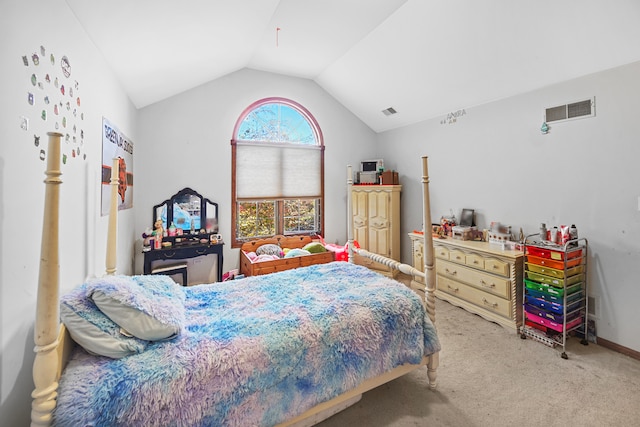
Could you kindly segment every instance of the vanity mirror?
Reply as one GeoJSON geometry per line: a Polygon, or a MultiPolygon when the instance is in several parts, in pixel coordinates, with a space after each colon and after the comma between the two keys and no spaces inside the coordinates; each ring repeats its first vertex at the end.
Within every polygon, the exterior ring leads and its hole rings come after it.
{"type": "Polygon", "coordinates": [[[153,207],[153,223],[155,224],[158,219],[162,220],[163,228],[166,230],[173,224],[187,233],[192,231],[199,232],[202,228],[208,233],[218,233],[218,205],[203,196],[194,190],[188,187],[181,190],[170,198],[153,207]]]}
{"type": "Polygon", "coordinates": [[[169,271],[181,271],[183,275],[182,284],[209,283],[193,279],[192,270],[187,281],[187,272],[190,268],[191,259],[209,255],[215,255],[217,260],[217,281],[222,281],[223,257],[223,241],[218,238],[218,204],[209,200],[191,188],[184,188],[163,202],[153,207],[153,224],[155,225],[157,221],[161,221],[164,234],[159,247],[152,248],[148,246],[144,250],[144,274],[165,274],[169,271]],[[169,270],[166,264],[160,264],[160,261],[172,263],[169,270]],[[175,264],[180,260],[187,260],[182,262],[175,264]],[[170,225],[175,225],[175,231],[170,225]]]}

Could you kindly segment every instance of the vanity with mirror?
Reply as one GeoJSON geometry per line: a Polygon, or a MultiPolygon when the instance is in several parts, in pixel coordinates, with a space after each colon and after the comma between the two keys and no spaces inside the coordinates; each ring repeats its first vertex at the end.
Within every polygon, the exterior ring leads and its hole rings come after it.
{"type": "Polygon", "coordinates": [[[144,274],[154,274],[154,261],[167,260],[185,260],[214,253],[217,257],[217,281],[222,281],[223,257],[223,243],[219,235],[218,220],[218,204],[204,197],[193,189],[187,187],[181,190],[166,200],[153,207],[153,216],[154,232],[150,239],[152,243],[144,248],[144,274]],[[159,234],[162,236],[161,241],[155,237],[159,234]]]}

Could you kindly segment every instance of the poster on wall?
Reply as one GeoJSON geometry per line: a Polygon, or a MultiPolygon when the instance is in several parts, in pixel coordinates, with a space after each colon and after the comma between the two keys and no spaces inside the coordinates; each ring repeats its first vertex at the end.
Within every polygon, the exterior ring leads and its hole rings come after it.
{"type": "Polygon", "coordinates": [[[118,187],[118,210],[130,209],[133,205],[133,142],[126,136],[114,125],[107,119],[103,116],[102,131],[102,140],[103,150],[102,154],[101,205],[101,212],[102,216],[108,215],[110,206],[110,197],[111,189],[110,185],[112,168],[114,159],[118,159],[119,170],[118,173],[119,182],[118,187]]]}

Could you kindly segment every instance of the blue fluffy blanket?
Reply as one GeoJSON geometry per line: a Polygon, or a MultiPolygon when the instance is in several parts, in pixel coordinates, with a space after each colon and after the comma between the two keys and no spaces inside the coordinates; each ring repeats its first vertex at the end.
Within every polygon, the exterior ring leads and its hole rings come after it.
{"type": "Polygon", "coordinates": [[[343,262],[334,262],[267,275],[220,283],[185,288],[185,321],[182,334],[170,341],[150,343],[144,352],[119,359],[88,355],[81,347],[76,349],[60,380],[58,406],[54,414],[54,424],[64,426],[224,426],[270,426],[294,417],[314,406],[353,388],[364,381],[405,363],[419,363],[423,357],[441,349],[435,330],[425,313],[419,297],[404,285],[359,266],[343,262]]]}

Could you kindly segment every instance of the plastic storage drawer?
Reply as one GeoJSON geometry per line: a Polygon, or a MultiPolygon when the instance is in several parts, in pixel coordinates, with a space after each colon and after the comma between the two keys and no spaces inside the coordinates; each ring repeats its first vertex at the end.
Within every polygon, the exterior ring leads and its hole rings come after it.
{"type": "MultiPolygon", "coordinates": [[[[547,311],[531,305],[526,304],[524,305],[525,311],[529,314],[533,314],[540,317],[557,323],[562,325],[563,321],[564,315],[547,311]]],[[[580,312],[575,312],[573,313],[569,313],[566,315],[567,319],[567,323],[569,323],[575,318],[580,315],[580,312]]]]}
{"type": "MultiPolygon", "coordinates": [[[[534,298],[542,299],[546,301],[562,305],[565,303],[563,296],[558,296],[554,295],[541,291],[526,288],[526,294],[534,298]]],[[[574,292],[566,296],[566,303],[569,305],[583,298],[583,293],[580,289],[578,292],[574,292]]]]}
{"type": "Polygon", "coordinates": [[[528,279],[539,282],[539,283],[543,283],[557,287],[563,287],[572,285],[581,281],[582,279],[582,274],[577,274],[573,276],[563,279],[546,276],[532,271],[526,271],[526,275],[528,279]]]}
{"type": "Polygon", "coordinates": [[[582,285],[580,283],[572,285],[566,288],[560,288],[552,286],[548,284],[525,279],[524,281],[527,289],[537,291],[544,292],[550,295],[557,296],[561,298],[564,296],[564,293],[571,294],[581,289],[582,285]]]}
{"type": "MultiPolygon", "coordinates": [[[[543,318],[532,313],[530,313],[525,310],[526,317],[531,321],[534,322],[561,333],[563,332],[563,323],[555,322],[549,319],[543,318]]],[[[582,316],[579,316],[567,323],[566,328],[568,330],[577,326],[582,322],[582,316]]]]}
{"type": "MultiPolygon", "coordinates": [[[[564,306],[561,304],[551,302],[528,295],[526,295],[525,298],[526,304],[544,310],[560,315],[564,314],[564,306]]],[[[580,301],[578,301],[567,305],[567,313],[574,311],[581,307],[580,301]]]]}
{"type": "Polygon", "coordinates": [[[548,276],[562,279],[566,277],[573,276],[583,272],[583,266],[581,265],[570,268],[566,270],[560,270],[540,265],[527,262],[526,265],[528,270],[531,271],[548,276]]]}
{"type": "Polygon", "coordinates": [[[575,258],[564,261],[553,260],[548,258],[543,258],[535,256],[529,255],[527,257],[527,262],[530,263],[539,265],[544,266],[555,269],[562,270],[565,268],[565,261],[566,263],[566,267],[569,268],[574,267],[578,265],[582,262],[582,258],[575,258]]]}
{"type": "Polygon", "coordinates": [[[571,251],[566,252],[562,251],[553,250],[527,246],[526,249],[526,254],[542,258],[547,258],[553,260],[564,261],[566,255],[566,259],[571,259],[580,257],[582,254],[582,249],[578,249],[571,251]]]}

